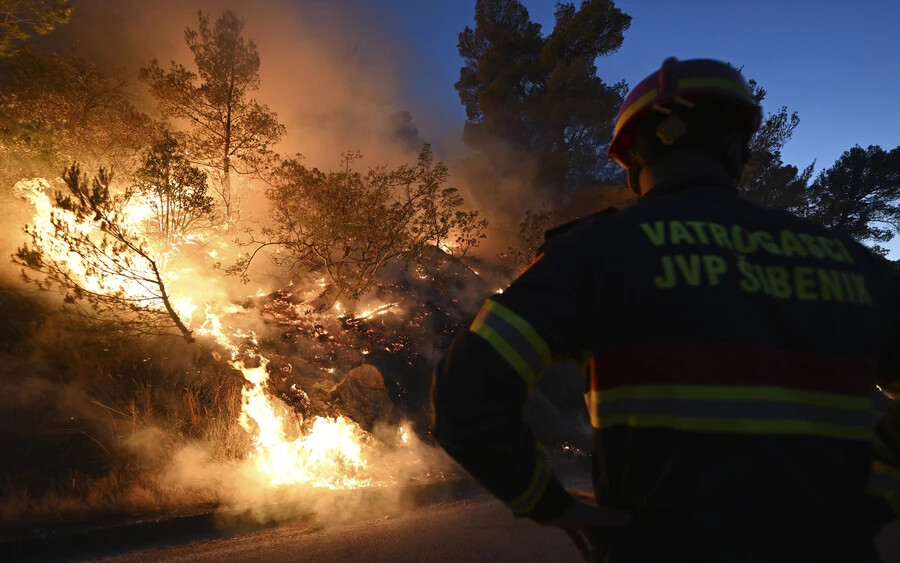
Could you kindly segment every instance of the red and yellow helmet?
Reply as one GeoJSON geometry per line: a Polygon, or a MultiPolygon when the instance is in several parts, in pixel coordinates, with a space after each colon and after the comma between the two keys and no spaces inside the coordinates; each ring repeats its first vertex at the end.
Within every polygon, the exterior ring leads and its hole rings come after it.
{"type": "Polygon", "coordinates": [[[747,140],[758,129],[761,122],[761,109],[754,102],[751,89],[739,71],[727,63],[710,59],[696,59],[680,61],[673,56],[664,61],[661,68],[640,82],[627,96],[617,118],[613,136],[607,156],[625,169],[631,165],[629,153],[634,142],[633,125],[651,110],[658,109],[668,114],[665,106],[678,103],[691,105],[706,99],[716,99],[732,103],[747,140]]]}

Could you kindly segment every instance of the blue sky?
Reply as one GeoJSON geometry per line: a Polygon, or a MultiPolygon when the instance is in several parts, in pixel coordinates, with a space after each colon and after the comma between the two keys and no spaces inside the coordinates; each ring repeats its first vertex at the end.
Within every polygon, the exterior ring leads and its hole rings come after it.
{"type": "MultiPolygon", "coordinates": [[[[832,164],[843,152],[853,146],[876,144],[890,150],[900,143],[900,2],[892,0],[859,0],[852,2],[829,0],[618,0],[615,5],[633,17],[620,51],[597,60],[598,75],[610,84],[623,79],[631,86],[658,67],[667,56],[718,58],[744,68],[745,75],[756,79],[768,92],[763,108],[771,112],[782,106],[798,112],[801,120],[792,140],[784,147],[783,160],[802,168],[816,160],[816,172],[832,164]]],[[[412,95],[411,110],[426,140],[431,129],[454,130],[454,125],[465,119],[454,88],[461,63],[456,49],[457,35],[467,25],[474,25],[474,0],[371,0],[372,13],[380,15],[384,29],[416,49],[405,90],[412,95]]],[[[554,1],[522,0],[531,15],[549,33],[553,26],[554,1]]]]}
{"type": "MultiPolygon", "coordinates": [[[[900,2],[864,0],[851,3],[828,0],[757,0],[752,2],[712,0],[620,0],[615,4],[634,18],[619,52],[598,60],[599,76],[609,83],[623,79],[631,86],[656,69],[666,56],[719,58],[744,67],[745,75],[755,78],[769,92],[763,107],[772,111],[783,105],[800,114],[801,123],[784,151],[784,161],[802,167],[817,159],[817,170],[829,165],[851,146],[877,144],[889,150],[900,143],[900,2]]],[[[416,65],[406,89],[415,95],[419,121],[439,120],[448,122],[465,119],[453,85],[458,77],[460,62],[456,49],[457,35],[465,25],[473,25],[474,1],[446,0],[399,0],[375,2],[387,31],[401,36],[417,49],[416,65]]],[[[533,19],[543,24],[545,32],[552,30],[555,1],[523,0],[533,19]]]]}

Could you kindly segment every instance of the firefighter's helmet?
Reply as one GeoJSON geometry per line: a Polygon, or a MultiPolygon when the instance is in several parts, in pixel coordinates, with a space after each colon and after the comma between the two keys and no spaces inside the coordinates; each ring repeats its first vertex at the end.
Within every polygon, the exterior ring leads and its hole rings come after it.
{"type": "MultiPolygon", "coordinates": [[[[681,61],[672,56],[664,61],[661,68],[640,82],[627,96],[617,118],[613,136],[608,152],[608,157],[626,169],[630,168],[635,140],[634,125],[649,113],[655,111],[665,115],[672,114],[672,108],[690,108],[708,101],[719,101],[718,105],[735,118],[735,122],[747,142],[761,123],[761,110],[754,101],[751,89],[738,70],[726,63],[710,59],[696,59],[681,61]]],[[[681,119],[662,120],[656,130],[656,136],[666,145],[673,144],[684,132],[686,125],[681,119]]]]}

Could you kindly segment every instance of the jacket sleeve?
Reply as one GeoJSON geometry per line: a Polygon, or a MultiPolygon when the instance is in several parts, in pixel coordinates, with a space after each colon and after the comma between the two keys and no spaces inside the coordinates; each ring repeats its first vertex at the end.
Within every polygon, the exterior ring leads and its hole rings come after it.
{"type": "Polygon", "coordinates": [[[502,294],[487,300],[469,329],[457,337],[435,370],[432,391],[434,415],[434,434],[445,450],[479,482],[508,505],[515,515],[542,521],[555,517],[566,509],[572,500],[546,462],[532,433],[522,421],[521,409],[531,391],[555,356],[575,356],[588,343],[585,311],[590,310],[588,267],[572,236],[566,235],[553,245],[502,294]]]}
{"type": "MultiPolygon", "coordinates": [[[[874,435],[874,453],[868,491],[873,500],[875,520],[881,523],[900,517],[900,306],[898,306],[893,320],[893,325],[884,354],[880,362],[879,387],[891,400],[884,414],[876,424],[874,435]]],[[[894,276],[894,285],[900,297],[900,276],[894,276]]]]}
{"type": "Polygon", "coordinates": [[[876,507],[874,512],[878,522],[883,523],[900,517],[900,404],[895,399],[878,423],[875,432],[875,444],[872,470],[867,491],[874,497],[876,507]]]}

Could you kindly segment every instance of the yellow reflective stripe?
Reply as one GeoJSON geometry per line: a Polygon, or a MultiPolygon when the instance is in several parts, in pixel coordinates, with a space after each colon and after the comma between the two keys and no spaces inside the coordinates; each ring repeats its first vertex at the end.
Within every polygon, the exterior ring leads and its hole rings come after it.
{"type": "Polygon", "coordinates": [[[752,103],[752,94],[743,84],[725,78],[717,77],[694,77],[692,78],[682,78],[678,80],[676,88],[678,91],[687,90],[695,88],[715,88],[731,90],[745,98],[752,103]]]}
{"type": "Polygon", "coordinates": [[[487,325],[476,321],[470,328],[471,331],[485,339],[524,380],[529,394],[540,377],[535,373],[530,366],[506,340],[501,337],[494,329],[487,325]]]}
{"type": "Polygon", "coordinates": [[[598,429],[604,429],[616,426],[626,426],[636,428],[658,427],[689,431],[746,434],[811,434],[835,438],[865,440],[871,439],[871,430],[864,428],[830,423],[795,420],[737,419],[682,417],[670,415],[649,415],[615,414],[599,418],[592,416],[591,424],[598,429]]]}
{"type": "Polygon", "coordinates": [[[896,514],[900,516],[900,470],[884,463],[878,460],[873,460],[872,469],[872,476],[869,484],[867,487],[867,492],[884,498],[896,514]]]}
{"type": "Polygon", "coordinates": [[[597,410],[599,393],[595,391],[589,391],[584,393],[584,397],[592,428],[599,429],[600,427],[600,419],[597,410]]]}
{"type": "Polygon", "coordinates": [[[497,302],[492,300],[486,300],[484,307],[497,315],[515,328],[519,333],[523,335],[539,354],[546,367],[551,363],[552,356],[551,351],[546,342],[532,326],[524,319],[511,310],[497,302]]]}
{"type": "Polygon", "coordinates": [[[623,125],[636,113],[645,107],[657,96],[658,92],[656,88],[653,88],[639,98],[624,111],[617,121],[614,132],[614,136],[618,134],[623,125]]]}
{"type": "Polygon", "coordinates": [[[645,386],[624,386],[602,391],[591,391],[588,400],[589,404],[598,404],[627,399],[675,399],[728,401],[733,400],[780,402],[795,403],[855,411],[869,411],[871,400],[867,397],[858,397],[826,392],[793,389],[771,386],[725,386],[703,385],[647,385],[645,386]]]}
{"type": "Polygon", "coordinates": [[[873,460],[872,469],[873,473],[886,476],[896,480],[900,487],[900,470],[878,460],[873,460]]]}
{"type": "Polygon", "coordinates": [[[537,457],[535,466],[531,481],[528,489],[518,497],[513,500],[506,503],[515,515],[525,515],[531,512],[535,507],[542,497],[552,478],[552,472],[549,466],[542,458],[537,457]]]}

